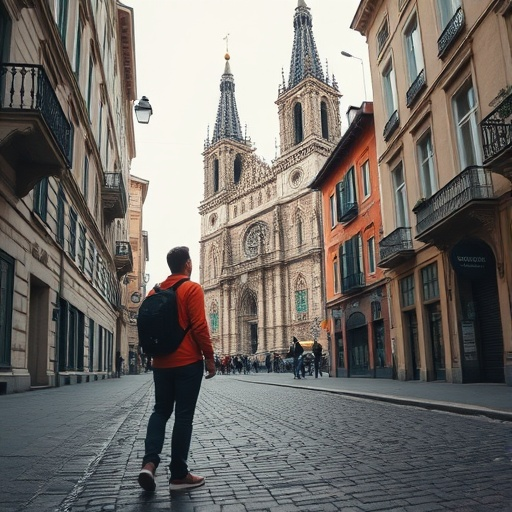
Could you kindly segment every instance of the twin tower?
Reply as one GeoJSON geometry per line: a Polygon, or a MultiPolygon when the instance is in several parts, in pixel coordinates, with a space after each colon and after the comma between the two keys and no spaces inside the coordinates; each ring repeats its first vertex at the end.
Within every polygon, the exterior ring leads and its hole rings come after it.
{"type": "Polygon", "coordinates": [[[304,0],[299,0],[293,17],[294,36],[288,84],[283,81],[279,89],[277,102],[279,121],[280,154],[270,165],[257,156],[250,140],[242,134],[235,96],[235,84],[228,53],[220,85],[221,94],[213,134],[204,144],[204,196],[199,208],[201,219],[201,280],[205,293],[206,310],[216,354],[220,356],[240,354],[264,356],[267,352],[287,353],[293,336],[302,341],[311,339],[325,313],[322,253],[322,215],[320,194],[308,187],[341,137],[341,126],[339,108],[340,93],[334,77],[330,78],[323,72],[312,29],[312,15],[304,0]]]}

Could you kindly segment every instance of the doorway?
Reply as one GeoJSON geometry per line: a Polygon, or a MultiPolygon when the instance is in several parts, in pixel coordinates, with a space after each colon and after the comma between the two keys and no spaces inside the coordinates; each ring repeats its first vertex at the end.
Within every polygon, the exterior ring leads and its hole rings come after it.
{"type": "Polygon", "coordinates": [[[29,323],[27,364],[31,383],[31,387],[49,386],[48,367],[49,358],[48,353],[49,319],[49,287],[43,282],[31,275],[30,281],[29,304],[29,323]]]}
{"type": "Polygon", "coordinates": [[[459,307],[459,321],[461,348],[461,356],[464,382],[478,382],[501,383],[505,382],[504,355],[504,347],[496,271],[496,261],[492,250],[483,240],[473,239],[459,242],[452,250],[451,255],[452,265],[457,276],[459,307]]]}

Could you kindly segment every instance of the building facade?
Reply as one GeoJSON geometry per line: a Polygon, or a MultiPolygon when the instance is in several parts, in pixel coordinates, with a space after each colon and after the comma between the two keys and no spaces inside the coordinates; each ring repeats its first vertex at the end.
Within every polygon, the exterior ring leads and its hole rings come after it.
{"type": "Polygon", "coordinates": [[[396,350],[398,379],[444,380],[451,382],[505,382],[512,386],[512,324],[511,320],[512,266],[512,230],[511,163],[512,6],[508,0],[435,0],[424,2],[401,0],[360,1],[351,27],[367,37],[373,84],[377,151],[382,191],[383,232],[380,244],[380,265],[389,279],[388,292],[391,302],[391,337],[396,350]]]}
{"type": "Polygon", "coordinates": [[[339,92],[335,80],[326,76],[321,66],[312,30],[312,15],[304,0],[299,0],[294,17],[294,38],[288,84],[280,85],[277,102],[280,130],[280,155],[270,166],[257,156],[250,140],[242,134],[235,97],[235,85],[228,54],[220,86],[221,94],[213,136],[206,141],[204,152],[204,198],[200,206],[201,222],[201,281],[205,291],[207,314],[216,351],[219,355],[256,354],[272,351],[287,353],[293,335],[302,340],[311,340],[324,316],[321,214],[321,198],[318,192],[310,190],[308,186],[340,137],[339,92]]]}
{"type": "Polygon", "coordinates": [[[126,327],[129,317],[121,304],[123,277],[133,265],[127,218],[127,187],[134,148],[132,105],[136,97],[133,10],[116,1],[28,1],[8,0],[0,2],[0,51],[2,59],[0,97],[0,289],[0,393],[23,391],[34,387],[83,382],[113,375],[115,352],[127,353],[126,327]]]}
{"type": "Polygon", "coordinates": [[[393,378],[393,361],[389,327],[389,312],[386,283],[383,270],[377,266],[377,249],[382,226],[380,192],[372,102],[364,102],[359,108],[351,107],[348,112],[350,125],[310,186],[322,193],[325,284],[326,304],[330,338],[331,367],[336,369],[336,376],[393,378]]]}
{"type": "Polygon", "coordinates": [[[133,258],[133,269],[125,275],[124,280],[126,284],[126,294],[124,302],[128,311],[129,320],[127,331],[127,358],[123,355],[128,364],[129,373],[138,373],[141,366],[137,326],[137,320],[138,310],[142,301],[146,296],[146,286],[149,281],[150,277],[146,272],[146,263],[149,259],[148,231],[143,230],[143,208],[150,182],[131,174],[130,180],[129,205],[128,209],[129,221],[129,237],[133,258]]]}

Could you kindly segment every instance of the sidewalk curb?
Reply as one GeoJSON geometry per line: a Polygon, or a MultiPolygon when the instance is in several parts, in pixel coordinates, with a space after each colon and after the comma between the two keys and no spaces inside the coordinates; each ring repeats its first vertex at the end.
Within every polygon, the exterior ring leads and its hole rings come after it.
{"type": "MultiPolygon", "coordinates": [[[[492,409],[474,405],[469,405],[457,403],[406,397],[354,391],[348,391],[300,385],[289,383],[263,382],[262,381],[251,380],[249,381],[255,384],[303,389],[310,391],[320,391],[328,393],[363,399],[387,402],[399,405],[405,405],[422,408],[429,410],[435,410],[473,416],[483,416],[492,419],[502,421],[512,422],[512,413],[496,409],[492,409]]],[[[243,382],[249,382],[246,378],[243,382]]]]}

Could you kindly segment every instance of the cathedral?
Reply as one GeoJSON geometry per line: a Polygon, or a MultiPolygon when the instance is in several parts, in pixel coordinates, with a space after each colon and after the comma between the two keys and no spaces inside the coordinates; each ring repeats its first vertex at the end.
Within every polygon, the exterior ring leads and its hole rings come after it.
{"type": "Polygon", "coordinates": [[[269,165],[256,154],[251,141],[242,134],[235,96],[235,83],[227,53],[220,85],[221,94],[213,134],[206,139],[204,150],[204,197],[200,205],[201,225],[200,255],[201,282],[205,292],[205,307],[217,355],[278,353],[286,354],[294,335],[302,342],[318,338],[326,348],[326,333],[319,328],[325,314],[321,195],[308,187],[341,137],[340,95],[336,79],[328,77],[322,68],[312,29],[312,15],[304,0],[298,0],[293,20],[294,36],[288,81],[279,86],[277,102],[279,121],[280,155],[269,165]]]}

